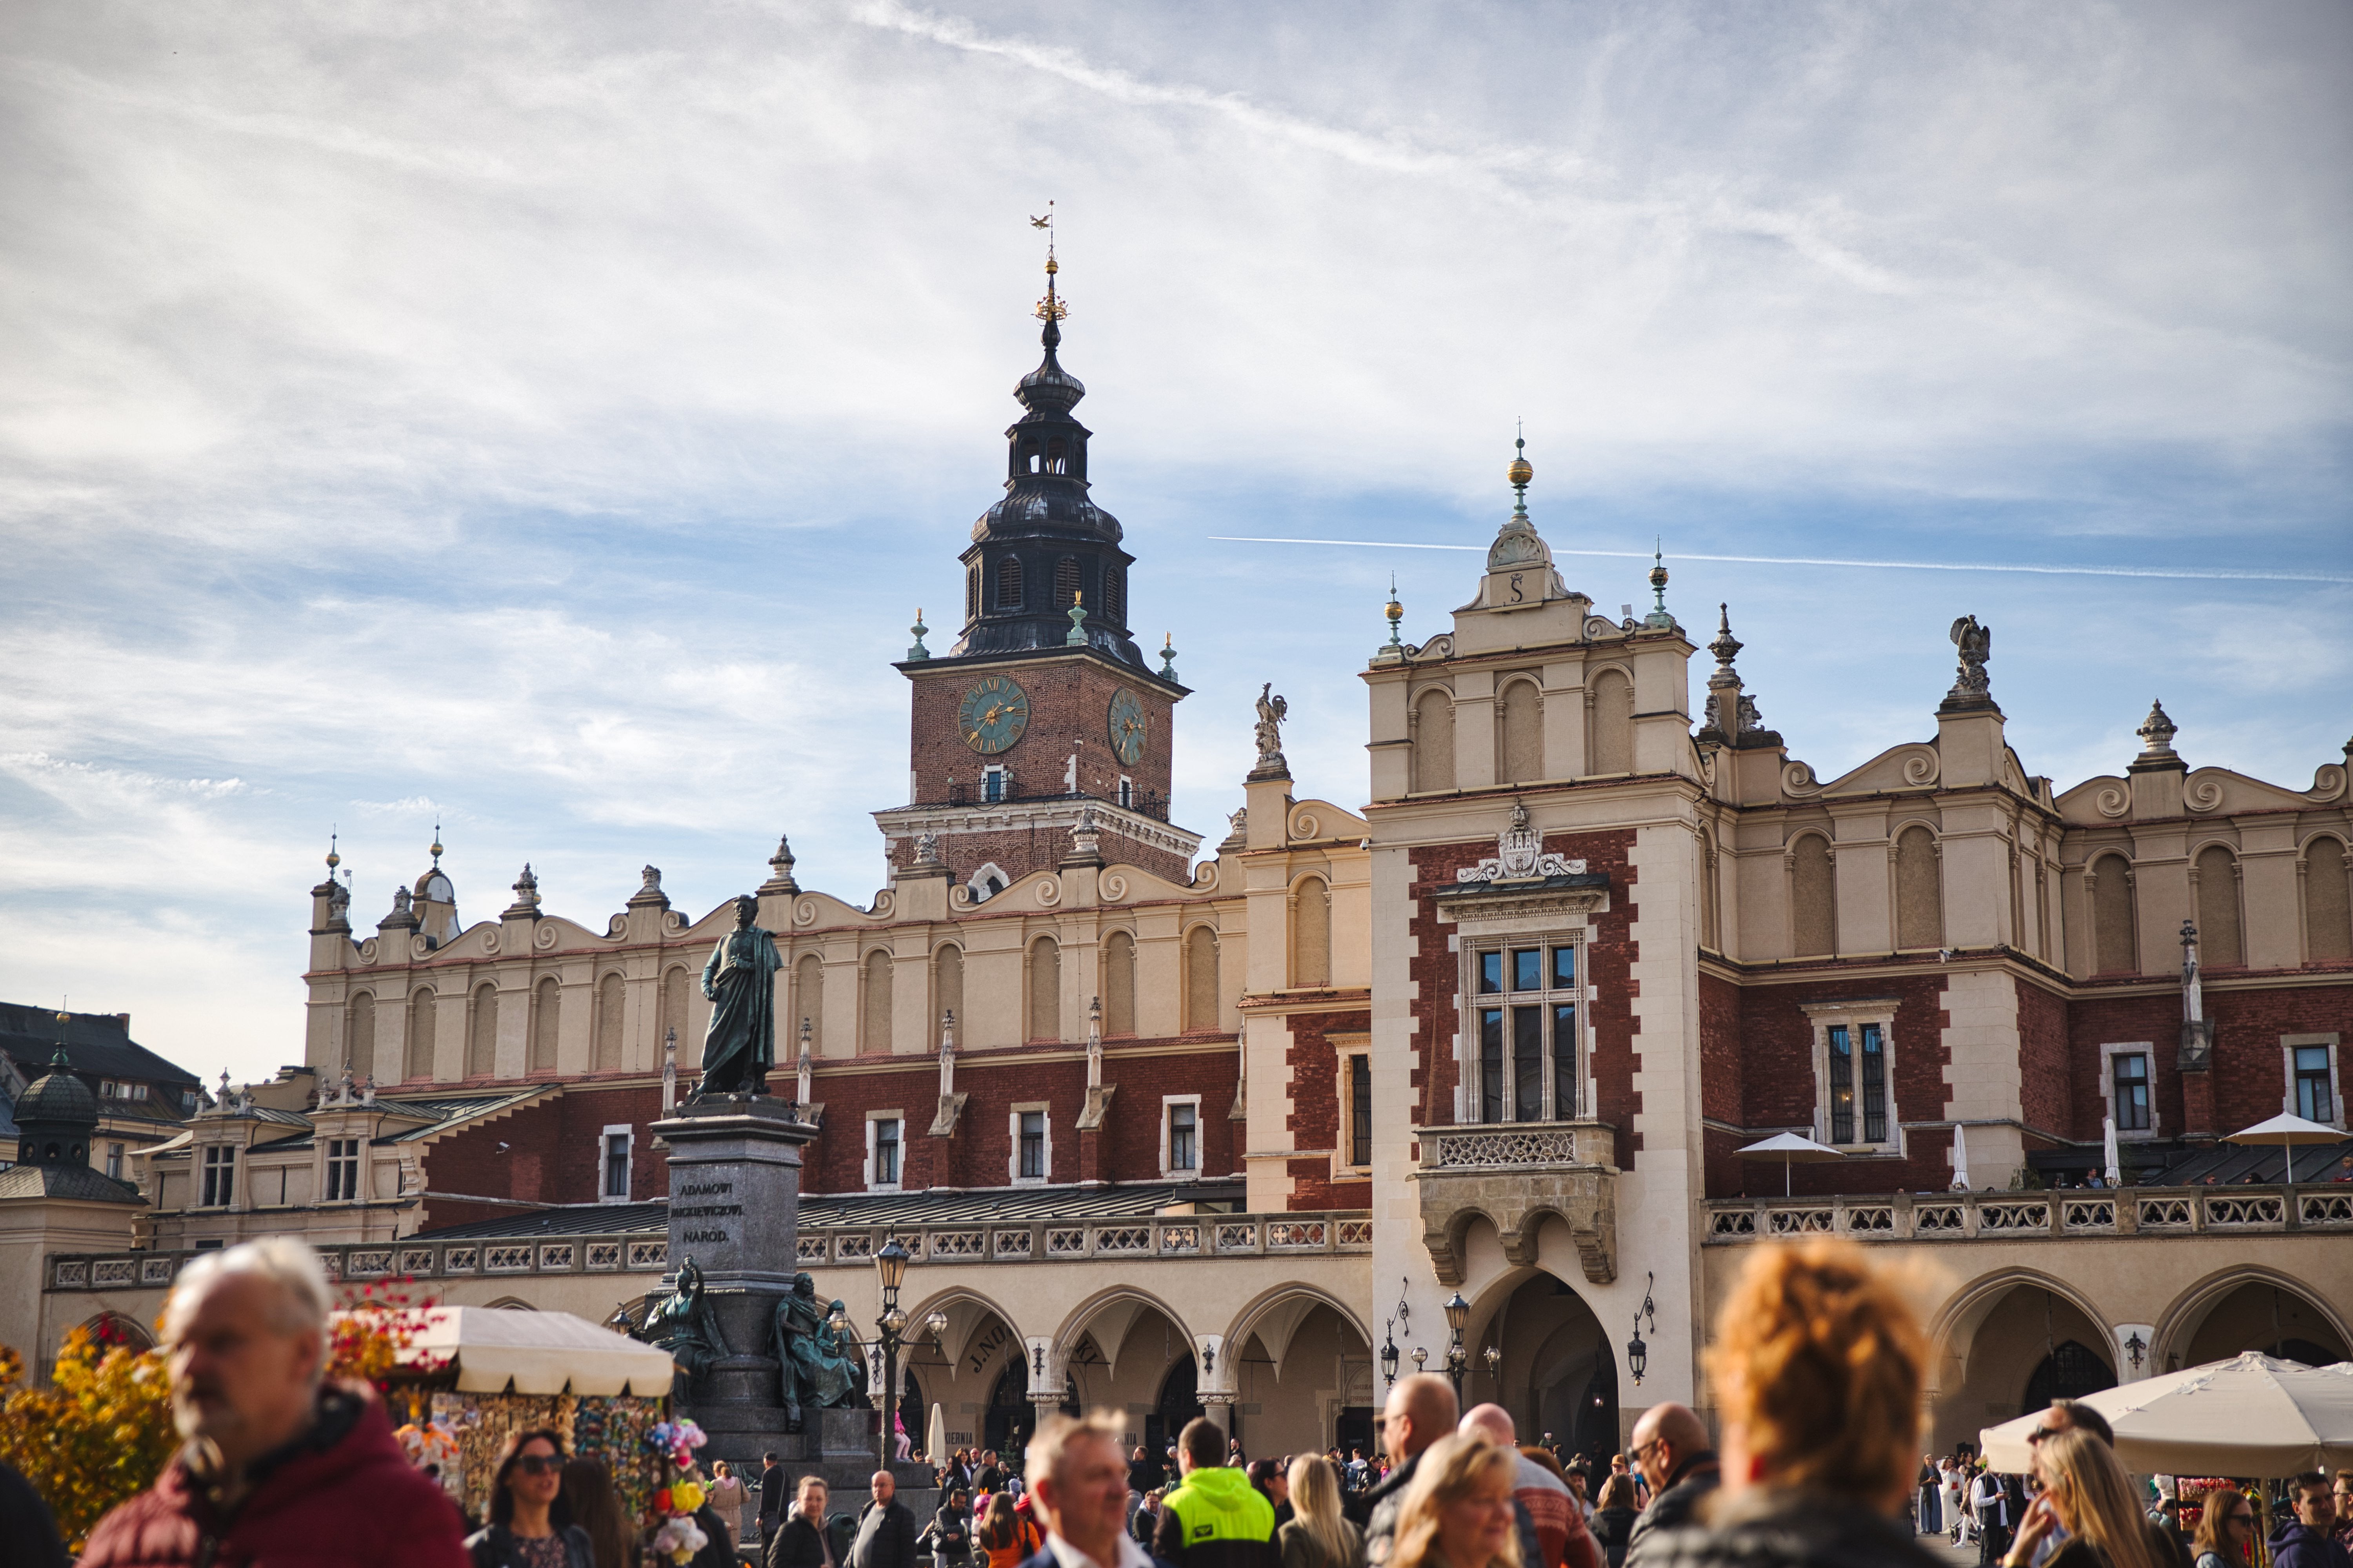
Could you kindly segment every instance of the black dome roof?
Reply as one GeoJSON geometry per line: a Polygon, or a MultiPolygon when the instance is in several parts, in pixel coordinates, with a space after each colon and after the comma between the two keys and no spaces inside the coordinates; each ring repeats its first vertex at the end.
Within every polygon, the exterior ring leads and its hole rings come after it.
{"type": "Polygon", "coordinates": [[[14,1117],[20,1128],[31,1123],[69,1124],[95,1128],[100,1116],[97,1097],[82,1080],[68,1069],[53,1067],[52,1070],[33,1083],[13,1107],[14,1117]]]}

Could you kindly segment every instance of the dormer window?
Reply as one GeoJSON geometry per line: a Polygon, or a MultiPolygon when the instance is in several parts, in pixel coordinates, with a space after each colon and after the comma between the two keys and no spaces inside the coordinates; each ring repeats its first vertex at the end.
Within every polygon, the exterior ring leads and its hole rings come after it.
{"type": "Polygon", "coordinates": [[[326,1166],[326,1199],[330,1202],[354,1201],[359,1195],[360,1140],[354,1139],[332,1139],[328,1141],[326,1166]]]}
{"type": "Polygon", "coordinates": [[[232,1145],[213,1145],[204,1151],[199,1207],[229,1207],[234,1200],[236,1148],[232,1145]]]}

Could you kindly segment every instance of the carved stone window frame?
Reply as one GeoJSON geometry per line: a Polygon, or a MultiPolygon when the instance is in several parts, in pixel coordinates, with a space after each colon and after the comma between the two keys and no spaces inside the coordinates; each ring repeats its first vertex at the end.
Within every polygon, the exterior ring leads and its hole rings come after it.
{"type": "Polygon", "coordinates": [[[2114,1066],[2116,1057],[2138,1055],[2147,1058],[2150,1100],[2150,1127],[2145,1131],[2126,1131],[2118,1121],[2116,1134],[2119,1143],[2152,1142],[2165,1135],[2161,1130],[2161,1110],[2158,1103],[2156,1068],[2158,1056],[2152,1041],[2103,1043],[2100,1047],[2100,1090],[2105,1117],[2116,1118],[2114,1066]]]}
{"type": "Polygon", "coordinates": [[[1202,1111],[1202,1095],[1196,1094],[1164,1095],[1161,1101],[1158,1163],[1161,1179],[1172,1182],[1189,1182],[1200,1179],[1204,1166],[1204,1139],[1206,1125],[1202,1111]],[[1177,1107],[1189,1105],[1193,1110],[1192,1146],[1193,1163],[1189,1167],[1177,1168],[1171,1165],[1173,1136],[1173,1113],[1177,1107]]]}
{"type": "Polygon", "coordinates": [[[906,1116],[902,1109],[869,1110],[864,1116],[864,1155],[860,1173],[863,1190],[877,1193],[898,1193],[902,1191],[908,1146],[906,1116]],[[897,1176],[888,1183],[878,1183],[875,1178],[879,1140],[878,1129],[883,1123],[896,1123],[899,1129],[897,1142],[899,1163],[897,1176]]]}
{"type": "MultiPolygon", "coordinates": [[[[1906,1152],[1905,1131],[1897,1103],[1896,1068],[1899,1043],[1894,1021],[1899,999],[1890,996],[1807,1001],[1799,1004],[1810,1024],[1814,1086],[1815,1136],[1820,1142],[1852,1156],[1903,1158],[1906,1152]],[[1833,1143],[1828,1036],[1832,1026],[1847,1026],[1856,1045],[1856,1065],[1860,1068],[1860,1030],[1869,1023],[1879,1026],[1884,1067],[1886,1137],[1874,1142],[1857,1138],[1845,1143],[1833,1143]]],[[[1858,1079],[1858,1134],[1861,1131],[1860,1084],[1858,1079]]]]}
{"type": "Polygon", "coordinates": [[[1008,1184],[1018,1187],[1041,1187],[1051,1184],[1053,1166],[1053,1138],[1050,1103],[1046,1101],[1015,1102],[1008,1107],[1008,1184]],[[1042,1121],[1041,1174],[1034,1176],[1020,1175],[1021,1137],[1021,1118],[1025,1112],[1040,1114],[1042,1121]]]}
{"type": "Polygon", "coordinates": [[[630,1122],[605,1124],[599,1133],[596,1151],[596,1183],[598,1202],[602,1204],[622,1204],[631,1202],[635,1172],[635,1127],[630,1122]],[[610,1141],[617,1136],[627,1139],[623,1148],[622,1192],[618,1194],[608,1194],[608,1162],[612,1148],[610,1141]]]}
{"type": "Polygon", "coordinates": [[[1361,1164],[1351,1160],[1352,1128],[1356,1107],[1353,1085],[1353,1063],[1356,1058],[1371,1057],[1371,1037],[1367,1032],[1326,1037],[1335,1052],[1334,1103],[1336,1108],[1335,1147],[1330,1160],[1334,1175],[1369,1176],[1374,1167],[1370,1158],[1361,1164]]]}
{"type": "Polygon", "coordinates": [[[2293,1115],[2300,1114],[2296,1100],[2296,1073],[2295,1057],[2297,1048],[2326,1047],[2333,1119],[2322,1124],[2344,1129],[2348,1125],[2341,1083],[2340,1055],[2340,1034],[2335,1031],[2286,1034],[2280,1036],[2283,1065],[2283,1113],[2293,1115]]]}

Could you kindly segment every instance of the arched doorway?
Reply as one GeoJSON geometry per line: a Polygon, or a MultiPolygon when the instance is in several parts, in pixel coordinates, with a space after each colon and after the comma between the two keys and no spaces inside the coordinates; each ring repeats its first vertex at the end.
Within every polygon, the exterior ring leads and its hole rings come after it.
{"type": "Polygon", "coordinates": [[[1166,1453],[1187,1422],[1206,1414],[1206,1408],[1198,1398],[1198,1365],[1189,1352],[1176,1357],[1161,1382],[1153,1408],[1145,1415],[1144,1440],[1149,1468],[1160,1469],[1159,1480],[1172,1479],[1175,1474],[1166,1453]]]}
{"type": "MultiPolygon", "coordinates": [[[[996,1383],[983,1420],[984,1447],[995,1450],[1010,1464],[1018,1466],[1021,1453],[1037,1426],[1036,1406],[1028,1399],[1028,1373],[1018,1360],[1009,1363],[996,1383]]],[[[1066,1378],[1065,1395],[1060,1407],[1063,1413],[1074,1415],[1082,1414],[1075,1383],[1066,1378]]]]}
{"type": "Polygon", "coordinates": [[[2229,1358],[2249,1350],[2310,1365],[2326,1365],[2348,1359],[2347,1339],[2328,1313],[2291,1287],[2269,1279],[2253,1279],[2215,1294],[2186,1340],[2177,1336],[2179,1366],[2192,1366],[2229,1358]]]}
{"type": "Polygon", "coordinates": [[[1335,1445],[1367,1447],[1371,1438],[1373,1352],[1356,1319],[1328,1297],[1307,1287],[1293,1286],[1266,1293],[1240,1313],[1225,1337],[1226,1371],[1236,1395],[1234,1428],[1248,1450],[1270,1453],[1320,1452],[1335,1445]]]}
{"type": "Polygon", "coordinates": [[[1590,1306],[1567,1282],[1548,1272],[1535,1272],[1509,1287],[1489,1310],[1484,1324],[1469,1336],[1471,1362],[1462,1390],[1465,1404],[1491,1399],[1504,1405],[1527,1442],[1549,1433],[1568,1451],[1603,1463],[1621,1447],[1616,1351],[1590,1306]],[[1486,1371],[1484,1349],[1498,1346],[1503,1353],[1495,1373],[1486,1371]]]}
{"type": "Polygon", "coordinates": [[[2029,1378],[2020,1415],[2047,1409],[2052,1400],[2072,1399],[2116,1386],[2114,1369],[2099,1354],[2072,1339],[2048,1353],[2029,1378]]]}

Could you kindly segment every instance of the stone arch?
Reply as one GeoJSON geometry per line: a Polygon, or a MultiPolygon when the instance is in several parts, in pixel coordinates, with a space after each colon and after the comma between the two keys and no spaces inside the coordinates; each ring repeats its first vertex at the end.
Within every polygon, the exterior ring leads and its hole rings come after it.
{"type": "Polygon", "coordinates": [[[518,1297],[507,1296],[491,1301],[486,1304],[490,1310],[526,1311],[535,1311],[539,1310],[531,1302],[518,1297]]]}
{"type": "Polygon", "coordinates": [[[608,972],[598,981],[596,997],[594,1069],[601,1072],[620,1070],[625,1064],[626,981],[618,972],[608,972]]]}
{"type": "Polygon", "coordinates": [[[1184,1029],[1187,1032],[1215,1032],[1222,1027],[1219,943],[1215,928],[1206,922],[1197,922],[1187,930],[1184,945],[1186,977],[1184,1029]]]}
{"type": "Polygon", "coordinates": [[[1028,1012],[1027,1040],[1059,1041],[1063,1038],[1061,1013],[1061,967],[1059,943],[1051,935],[1039,935],[1031,942],[1027,952],[1028,1012]]]}
{"type": "Polygon", "coordinates": [[[1597,672],[1590,684],[1590,740],[1588,752],[1591,774],[1630,773],[1633,768],[1633,687],[1626,669],[1613,666],[1597,672]]]}
{"type": "MultiPolygon", "coordinates": [[[[801,955],[795,964],[793,994],[795,1017],[791,1026],[796,1043],[802,1025],[805,1021],[809,1027],[812,1048],[818,1054],[823,1053],[825,1040],[822,958],[818,952],[810,952],[801,955]]],[[[797,1058],[798,1047],[797,1042],[793,1047],[797,1058]]]]}
{"type": "Polygon", "coordinates": [[[1331,900],[1329,882],[1320,874],[1311,873],[1298,878],[1291,890],[1290,953],[1290,984],[1296,987],[1329,986],[1332,973],[1331,900]]]}
{"type": "Polygon", "coordinates": [[[363,990],[352,994],[346,1005],[346,1065],[356,1079],[371,1079],[375,1075],[375,998],[371,992],[363,990]]]}
{"type": "Polygon", "coordinates": [[[2181,1289],[2159,1316],[2151,1337],[2150,1365],[2155,1371],[2171,1370],[2178,1356],[2181,1366],[2190,1365],[2189,1349],[2215,1309],[2238,1291],[2251,1286],[2266,1288],[2295,1298],[2298,1304],[2317,1316],[2325,1327],[2335,1334],[2339,1346],[2353,1353],[2353,1326],[2344,1314],[2294,1277],[2257,1264],[2235,1264],[2211,1272],[2181,1289]]]}
{"type": "Polygon", "coordinates": [[[1699,835],[1698,872],[1700,887],[1701,934],[1700,944],[1703,948],[1721,952],[1723,949],[1720,927],[1719,888],[1718,881],[1721,872],[1718,852],[1714,834],[1704,828],[1699,835]]]}
{"type": "MultiPolygon", "coordinates": [[[[1503,1404],[1524,1431],[1552,1431],[1585,1452],[1612,1452],[1623,1447],[1618,1405],[1619,1348],[1614,1335],[1576,1282],[1534,1262],[1508,1268],[1481,1286],[1472,1300],[1463,1335],[1468,1359],[1462,1382],[1464,1405],[1490,1400],[1503,1404]],[[1482,1350],[1491,1343],[1503,1352],[1497,1373],[1488,1373],[1482,1350]]],[[[1440,1318],[1430,1331],[1431,1370],[1443,1372],[1444,1321],[1440,1318]]]]}
{"type": "Polygon", "coordinates": [[[2191,858],[2192,891],[2200,937],[2201,964],[2207,967],[2239,966],[2245,963],[2239,861],[2235,847],[2221,841],[2211,841],[2195,848],[2191,858]]]}
{"type": "Polygon", "coordinates": [[[121,1345],[137,1354],[154,1348],[157,1342],[149,1328],[133,1318],[110,1309],[100,1311],[84,1321],[80,1326],[94,1342],[103,1346],[121,1345]]]}
{"type": "Polygon", "coordinates": [[[860,1031],[859,1049],[861,1054],[887,1054],[892,1050],[893,1020],[892,1012],[893,963],[888,948],[877,947],[866,952],[860,963],[860,1031]]]}
{"type": "Polygon", "coordinates": [[[1990,1312],[2010,1292],[2021,1287],[2046,1291],[2063,1300],[2101,1329],[2104,1336],[2113,1321],[2089,1296],[2063,1279],[2031,1268],[2010,1267],[1973,1279],[1956,1290],[1935,1313],[1927,1328],[1933,1352],[1926,1390],[1932,1397],[1938,1392],[1941,1365],[1947,1357],[1967,1354],[1954,1347],[1969,1342],[1990,1312]]]}
{"type": "MultiPolygon", "coordinates": [[[[1124,1284],[1108,1287],[1088,1297],[1066,1313],[1051,1336],[1052,1356],[1064,1363],[1084,1336],[1091,1334],[1112,1376],[1116,1376],[1116,1361],[1132,1328],[1145,1311],[1155,1312],[1167,1321],[1187,1353],[1198,1360],[1202,1347],[1200,1334],[1189,1325],[1186,1318],[1160,1296],[1136,1286],[1124,1284]]],[[[1225,1380],[1214,1372],[1206,1385],[1218,1386],[1225,1380]]],[[[1224,1351],[1219,1349],[1220,1371],[1224,1351]]]]}
{"type": "MultiPolygon", "coordinates": [[[[943,1350],[951,1362],[960,1363],[980,1338],[991,1318],[1005,1324],[1009,1335],[1005,1342],[1018,1358],[1021,1351],[1023,1330],[1014,1315],[997,1300],[980,1290],[960,1283],[943,1287],[909,1310],[911,1337],[917,1333],[925,1318],[934,1310],[947,1312],[951,1324],[943,1338],[943,1350]]],[[[987,1353],[994,1360],[1001,1347],[992,1343],[987,1353]]],[[[987,1372],[987,1364],[974,1370],[976,1375],[987,1372]]]]}
{"type": "Polygon", "coordinates": [[[2341,836],[2325,832],[2313,835],[2300,848],[2299,872],[2307,962],[2353,957],[2353,882],[2348,882],[2347,842],[2341,836]]]}
{"type": "Polygon", "coordinates": [[[1943,947],[1939,851],[1934,829],[1916,821],[1901,826],[1895,834],[1893,852],[1897,949],[1920,951],[1943,947]]]}
{"type": "Polygon", "coordinates": [[[435,1069],[438,993],[429,984],[418,986],[410,995],[407,1011],[403,1079],[411,1080],[431,1078],[435,1069]]]}
{"type": "Polygon", "coordinates": [[[1134,1036],[1137,1031],[1135,1009],[1136,968],[1134,937],[1125,929],[1113,929],[1103,939],[1101,964],[1103,983],[1103,1033],[1109,1037],[1134,1036]]]}
{"type": "Polygon", "coordinates": [[[964,994],[964,952],[958,942],[943,942],[934,950],[932,960],[932,1002],[930,1026],[934,1031],[945,1026],[946,1014],[955,1013],[960,1026],[965,1014],[964,994]]]}
{"type": "Polygon", "coordinates": [[[1497,781],[1504,784],[1533,783],[1543,777],[1543,699],[1540,685],[1532,678],[1523,677],[1507,680],[1499,690],[1495,705],[1497,720],[1497,781]]]}
{"type": "Polygon", "coordinates": [[[2113,1372],[2117,1353],[2112,1319],[2091,1297],[2065,1279],[2031,1268],[2010,1266],[1973,1279],[1948,1296],[1927,1324],[1931,1349],[1923,1392],[1933,1416],[1932,1447],[1942,1449],[1959,1442],[1973,1442],[1981,1426],[2019,1415],[2018,1403],[2045,1357],[2029,1335],[2020,1342],[1999,1338],[1991,1350],[2009,1353],[2015,1364],[2006,1368],[1977,1363],[1981,1331],[2022,1289],[2046,1300],[2041,1321],[2053,1345],[2073,1340],[2103,1356],[2113,1372]]]}
{"type": "Polygon", "coordinates": [[[2094,973],[2137,973],[2137,927],[2131,864],[2125,853],[2112,849],[2094,856],[2086,875],[2093,918],[2094,973]]]}
{"type": "Polygon", "coordinates": [[[498,1032],[499,995],[495,982],[486,980],[473,988],[469,1004],[465,1066],[465,1076],[471,1078],[494,1076],[496,1068],[496,1046],[498,1032]]]}
{"type": "Polygon", "coordinates": [[[1451,693],[1441,686],[1427,687],[1415,700],[1413,710],[1412,790],[1425,792],[1456,788],[1455,714],[1451,693]]]}
{"type": "Polygon", "coordinates": [[[557,1068],[562,988],[555,976],[545,976],[535,986],[530,1024],[527,1071],[533,1074],[553,1073],[557,1068]]]}
{"type": "Polygon", "coordinates": [[[1838,952],[1837,910],[1834,861],[1829,836],[1816,828],[1799,832],[1790,840],[1788,853],[1790,910],[1791,957],[1833,956],[1838,952]]]}
{"type": "Polygon", "coordinates": [[[1323,1289],[1302,1281],[1290,1281],[1270,1288],[1245,1303],[1233,1316],[1222,1336],[1229,1345],[1240,1346],[1290,1304],[1300,1302],[1328,1307],[1337,1314],[1343,1323],[1369,1347],[1372,1342],[1369,1330],[1348,1304],[1323,1289]]]}
{"type": "Polygon", "coordinates": [[[692,1038],[688,1020],[688,993],[691,983],[688,970],[682,965],[674,965],[662,972],[659,992],[661,1036],[664,1041],[674,1032],[681,1058],[699,1055],[699,1042],[692,1038]]]}

